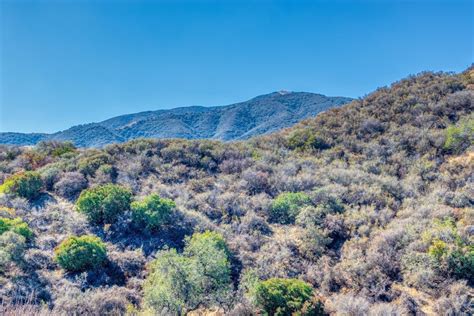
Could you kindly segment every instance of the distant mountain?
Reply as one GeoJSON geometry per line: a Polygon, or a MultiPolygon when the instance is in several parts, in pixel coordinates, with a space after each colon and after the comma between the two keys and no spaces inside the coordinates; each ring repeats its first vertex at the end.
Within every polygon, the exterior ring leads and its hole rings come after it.
{"type": "Polygon", "coordinates": [[[0,144],[33,145],[42,140],[54,140],[71,141],[78,147],[99,147],[112,143],[122,142],[138,138],[158,138],[217,139],[226,141],[246,139],[254,136],[268,133],[288,127],[304,119],[315,115],[330,108],[342,105],[351,101],[351,98],[341,97],[330,97],[313,93],[280,91],[256,97],[248,101],[225,106],[206,107],[198,106],[184,107],[167,110],[150,111],[118,116],[101,122],[75,126],[63,131],[50,134],[33,133],[29,134],[17,133],[0,133],[0,144]]]}

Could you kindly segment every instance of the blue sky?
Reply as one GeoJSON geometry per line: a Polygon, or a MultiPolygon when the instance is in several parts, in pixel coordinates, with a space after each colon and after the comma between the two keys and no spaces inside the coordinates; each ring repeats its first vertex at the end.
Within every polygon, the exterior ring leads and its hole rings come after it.
{"type": "Polygon", "coordinates": [[[461,71],[473,63],[473,1],[388,1],[183,1],[122,1],[102,0],[50,1],[0,0],[0,131],[49,132],[65,129],[76,124],[98,121],[120,114],[190,105],[225,105],[281,89],[322,93],[328,95],[358,97],[406,76],[425,70],[461,71]]]}

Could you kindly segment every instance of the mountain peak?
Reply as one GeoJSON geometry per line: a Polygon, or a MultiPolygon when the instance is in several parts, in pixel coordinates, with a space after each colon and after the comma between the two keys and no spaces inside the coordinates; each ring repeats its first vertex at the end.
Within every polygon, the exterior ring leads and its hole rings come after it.
{"type": "Polygon", "coordinates": [[[112,118],[98,123],[78,125],[53,134],[38,134],[0,133],[0,144],[31,145],[43,140],[68,140],[80,147],[101,147],[107,144],[126,141],[138,138],[159,138],[216,139],[225,141],[246,139],[258,135],[270,133],[290,126],[304,119],[314,116],[323,111],[349,102],[353,99],[341,97],[327,97],[320,94],[301,92],[296,93],[288,90],[282,90],[257,97],[250,100],[230,105],[213,107],[184,107],[167,110],[150,111],[124,115],[112,118]],[[290,95],[292,97],[280,97],[290,95]]]}

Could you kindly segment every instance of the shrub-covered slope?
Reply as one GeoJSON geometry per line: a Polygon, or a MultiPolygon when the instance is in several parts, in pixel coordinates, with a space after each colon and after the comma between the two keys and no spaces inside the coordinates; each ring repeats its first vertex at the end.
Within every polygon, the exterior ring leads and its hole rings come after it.
{"type": "Polygon", "coordinates": [[[0,238],[0,298],[4,311],[19,311],[25,314],[61,314],[202,315],[208,313],[235,315],[267,314],[272,315],[419,315],[461,315],[470,313],[474,279],[474,178],[474,116],[474,70],[458,74],[424,73],[404,79],[340,108],[330,110],[278,133],[233,143],[204,140],[138,140],[97,149],[80,150],[63,143],[41,143],[33,148],[2,147],[0,153],[0,238]],[[37,185],[38,175],[43,183],[40,189],[37,185]]]}
{"type": "Polygon", "coordinates": [[[351,101],[353,99],[342,97],[329,97],[319,94],[300,92],[277,92],[257,97],[247,101],[225,106],[211,107],[192,106],[173,109],[143,112],[115,117],[102,122],[75,126],[63,131],[51,134],[0,133],[0,144],[33,145],[41,141],[51,140],[70,141],[80,147],[102,147],[108,144],[117,143],[138,138],[172,138],[233,140],[244,139],[276,131],[290,126],[304,119],[315,115],[330,108],[342,105],[351,101]]]}

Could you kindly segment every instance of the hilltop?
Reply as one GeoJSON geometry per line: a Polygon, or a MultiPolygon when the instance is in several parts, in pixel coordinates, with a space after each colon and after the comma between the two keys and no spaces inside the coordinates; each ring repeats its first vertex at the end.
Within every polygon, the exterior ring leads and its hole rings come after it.
{"type": "Polygon", "coordinates": [[[290,126],[306,118],[312,117],[325,110],[342,105],[353,99],[342,97],[328,97],[320,94],[297,92],[280,91],[256,97],[251,100],[225,106],[204,107],[200,106],[182,107],[169,110],[150,111],[119,116],[101,122],[75,126],[63,131],[51,134],[0,133],[0,144],[33,145],[46,140],[69,141],[80,147],[101,147],[108,144],[124,142],[138,138],[174,138],[197,139],[214,139],[227,141],[247,139],[253,136],[270,133],[290,126]]]}

